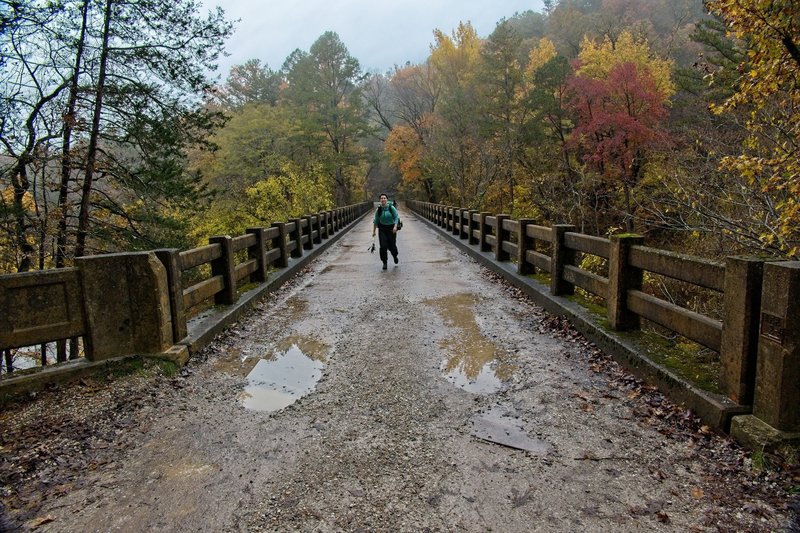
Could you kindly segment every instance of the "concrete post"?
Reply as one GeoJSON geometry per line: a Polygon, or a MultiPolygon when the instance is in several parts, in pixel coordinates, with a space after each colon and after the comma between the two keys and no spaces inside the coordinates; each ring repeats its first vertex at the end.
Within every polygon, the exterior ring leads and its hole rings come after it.
{"type": "Polygon", "coordinates": [[[477,223],[474,221],[474,217],[478,212],[475,210],[468,210],[468,244],[473,245],[477,244],[481,241],[474,235],[474,231],[477,227],[477,223]]]}
{"type": "Polygon", "coordinates": [[[741,405],[752,405],[755,385],[756,364],[758,349],[758,331],[761,300],[764,259],[740,256],[726,258],[723,300],[723,326],[720,353],[721,366],[720,377],[720,388],[730,399],[741,405]]]}
{"type": "Polygon", "coordinates": [[[280,249],[280,257],[275,261],[275,266],[279,268],[284,268],[288,267],[289,256],[287,240],[287,236],[286,223],[282,222],[277,222],[272,224],[272,226],[278,229],[279,235],[273,239],[271,244],[273,249],[280,249]]]}
{"type": "Polygon", "coordinates": [[[175,342],[182,340],[187,336],[188,332],[186,318],[183,303],[183,294],[182,271],[180,263],[179,249],[159,249],[154,252],[164,267],[167,275],[167,283],[171,314],[171,318],[173,337],[175,342]]]}
{"type": "Polygon", "coordinates": [[[267,280],[268,272],[267,266],[265,259],[267,249],[266,242],[265,228],[248,228],[245,233],[255,235],[256,239],[256,245],[248,248],[248,259],[256,259],[258,267],[256,271],[251,274],[250,281],[261,283],[267,280]]]}
{"type": "Polygon", "coordinates": [[[75,263],[79,270],[84,297],[84,307],[88,332],[85,338],[87,359],[94,361],[135,354],[162,353],[171,347],[173,339],[167,271],[154,252],[108,254],[76,258],[75,263]]]}
{"type": "Polygon", "coordinates": [[[491,216],[491,213],[487,212],[481,212],[479,216],[479,248],[481,252],[487,251],[491,251],[491,247],[486,240],[486,235],[490,234],[490,229],[486,222],[487,217],[491,216]]]}
{"type": "Polygon", "coordinates": [[[313,230],[316,230],[316,237],[314,237],[313,241],[316,245],[322,242],[323,231],[322,230],[322,216],[321,212],[311,216],[315,223],[312,229],[312,235],[314,232],[313,230]]]}
{"type": "Polygon", "coordinates": [[[227,236],[216,236],[209,238],[209,244],[220,244],[222,249],[222,256],[210,262],[211,263],[212,276],[223,276],[224,289],[214,295],[215,304],[222,305],[232,305],[237,299],[234,255],[232,241],[232,237],[227,236]]]}
{"type": "Polygon", "coordinates": [[[628,260],[630,247],[634,245],[641,245],[644,237],[637,235],[615,235],[610,237],[609,277],[607,301],[607,309],[609,325],[614,330],[638,329],[640,325],[640,318],[637,314],[630,312],[627,306],[627,290],[642,290],[643,273],[640,269],[630,266],[628,260]]]}
{"type": "Polygon", "coordinates": [[[312,217],[308,215],[302,218],[305,227],[302,232],[303,236],[306,238],[306,242],[304,243],[304,247],[307,251],[313,249],[314,245],[312,235],[313,228],[312,217]]]}
{"type": "Polygon", "coordinates": [[[496,217],[496,227],[495,229],[496,241],[495,257],[497,261],[506,261],[510,260],[510,256],[508,252],[503,249],[503,243],[510,240],[510,233],[503,228],[503,222],[509,219],[511,215],[503,214],[498,214],[496,217]]]}
{"type": "Polygon", "coordinates": [[[761,309],[761,320],[753,414],[767,424],[780,431],[800,432],[800,261],[764,264],[761,309]]]}
{"type": "Polygon", "coordinates": [[[289,240],[294,241],[295,245],[293,250],[291,252],[291,257],[297,258],[302,257],[303,253],[302,237],[301,228],[301,219],[299,218],[289,219],[288,223],[293,223],[294,227],[293,231],[289,231],[289,240]]]}
{"type": "Polygon", "coordinates": [[[574,293],[574,286],[563,279],[564,266],[568,264],[574,264],[575,258],[575,251],[566,247],[564,241],[564,234],[575,230],[575,226],[571,225],[561,224],[552,226],[552,246],[551,269],[551,284],[550,291],[552,295],[570,295],[574,293]]]}
{"type": "Polygon", "coordinates": [[[518,245],[517,264],[517,272],[521,275],[535,274],[535,267],[527,261],[527,250],[535,250],[535,240],[527,236],[527,226],[534,224],[534,219],[524,218],[518,221],[518,228],[517,241],[518,245]]]}

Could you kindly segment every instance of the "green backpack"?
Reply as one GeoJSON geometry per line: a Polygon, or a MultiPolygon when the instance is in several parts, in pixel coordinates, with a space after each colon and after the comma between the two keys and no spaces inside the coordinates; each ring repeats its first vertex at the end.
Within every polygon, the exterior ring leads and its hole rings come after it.
{"type": "MultiPolygon", "coordinates": [[[[394,204],[394,202],[390,203],[387,203],[387,207],[392,210],[393,210],[396,215],[397,213],[398,219],[397,228],[398,232],[402,228],[403,224],[399,217],[399,214],[394,204]]],[[[378,205],[375,216],[377,217],[381,215],[382,206],[378,205]]]]}

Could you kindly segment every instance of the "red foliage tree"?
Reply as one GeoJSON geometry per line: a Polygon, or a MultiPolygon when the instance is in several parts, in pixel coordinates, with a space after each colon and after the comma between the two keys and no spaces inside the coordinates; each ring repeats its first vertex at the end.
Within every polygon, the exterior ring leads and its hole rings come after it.
{"type": "Polygon", "coordinates": [[[643,178],[648,152],[667,143],[668,137],[660,125],[667,115],[664,105],[666,98],[658,89],[655,80],[646,67],[640,67],[630,61],[613,66],[605,79],[592,78],[578,75],[573,77],[569,84],[572,95],[570,105],[576,120],[576,126],[572,133],[570,142],[578,151],[584,161],[599,172],[607,182],[621,188],[624,195],[625,209],[625,222],[628,232],[633,230],[633,205],[631,195],[632,189],[643,178]]]}

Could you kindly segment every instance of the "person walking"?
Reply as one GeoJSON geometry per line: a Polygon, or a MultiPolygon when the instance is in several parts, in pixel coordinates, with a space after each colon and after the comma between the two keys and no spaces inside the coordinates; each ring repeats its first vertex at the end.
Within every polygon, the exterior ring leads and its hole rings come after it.
{"type": "Polygon", "coordinates": [[[396,208],[388,204],[388,196],[382,193],[379,197],[380,205],[376,210],[373,223],[373,229],[372,236],[379,235],[379,253],[383,266],[383,270],[387,270],[388,253],[391,253],[395,264],[398,264],[398,252],[396,244],[396,235],[399,218],[396,208]]]}

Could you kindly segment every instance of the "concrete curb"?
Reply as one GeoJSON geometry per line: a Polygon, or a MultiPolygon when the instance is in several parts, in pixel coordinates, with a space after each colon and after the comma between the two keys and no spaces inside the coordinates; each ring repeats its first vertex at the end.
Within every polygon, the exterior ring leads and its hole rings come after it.
{"type": "Polygon", "coordinates": [[[578,331],[619,362],[640,379],[656,386],[672,400],[682,404],[701,418],[704,423],[720,431],[728,433],[732,417],[752,412],[752,408],[734,403],[727,397],[702,390],[649,358],[642,347],[632,340],[626,339],[599,326],[593,316],[583,307],[567,298],[551,295],[548,287],[530,278],[517,274],[515,264],[510,262],[497,263],[493,253],[480,251],[415,212],[416,217],[435,229],[440,236],[525,293],[537,304],[552,314],[566,317],[578,331]]]}

